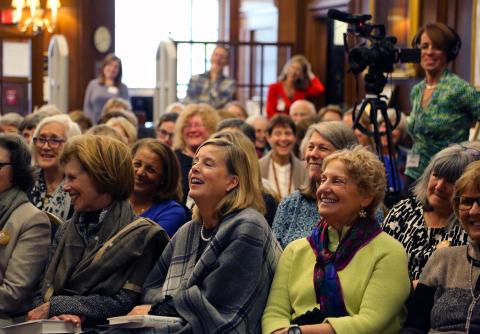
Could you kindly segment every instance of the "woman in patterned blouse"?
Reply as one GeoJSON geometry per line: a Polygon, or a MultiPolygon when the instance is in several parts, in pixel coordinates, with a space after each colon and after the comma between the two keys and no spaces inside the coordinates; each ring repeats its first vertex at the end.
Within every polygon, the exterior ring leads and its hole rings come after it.
{"type": "Polygon", "coordinates": [[[425,79],[413,87],[411,94],[412,111],[408,120],[408,129],[413,141],[412,151],[407,160],[407,167],[405,173],[408,177],[407,183],[411,183],[419,178],[433,155],[452,143],[459,143],[468,139],[470,128],[480,115],[480,96],[470,84],[449,71],[447,67],[448,63],[456,58],[461,46],[461,40],[454,30],[441,23],[429,23],[420,29],[413,40],[413,44],[421,50],[421,66],[425,72],[425,79]]]}
{"type": "Polygon", "coordinates": [[[37,127],[33,135],[33,140],[31,144],[31,150],[33,153],[33,163],[36,168],[35,173],[35,182],[34,186],[28,195],[30,200],[36,207],[45,212],[53,213],[64,221],[70,218],[73,213],[73,209],[69,195],[63,191],[63,187],[65,175],[63,169],[60,165],[60,157],[63,151],[64,145],[67,140],[71,137],[82,134],[79,126],[75,123],[66,115],[55,115],[43,119],[37,127]]]}
{"type": "Polygon", "coordinates": [[[405,199],[394,205],[384,221],[384,231],[391,235],[403,244],[407,252],[409,272],[415,286],[428,259],[435,249],[450,246],[463,245],[467,243],[467,235],[460,225],[455,217],[450,201],[455,181],[460,177],[463,171],[469,163],[480,158],[480,143],[467,143],[457,144],[444,149],[436,154],[413,189],[415,196],[405,199]]]}

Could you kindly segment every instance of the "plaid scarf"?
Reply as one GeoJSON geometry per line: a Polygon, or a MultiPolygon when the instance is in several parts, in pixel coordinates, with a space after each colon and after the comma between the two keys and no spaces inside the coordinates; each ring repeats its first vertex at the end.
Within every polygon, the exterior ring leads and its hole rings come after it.
{"type": "Polygon", "coordinates": [[[383,231],[375,219],[367,218],[359,220],[352,225],[350,229],[340,243],[336,251],[332,253],[328,248],[328,225],[324,219],[321,219],[317,226],[307,238],[312,248],[317,260],[314,268],[314,284],[317,300],[324,317],[338,317],[347,315],[345,304],[343,298],[341,286],[337,272],[345,268],[349,263],[355,254],[375,237],[383,231]]]}

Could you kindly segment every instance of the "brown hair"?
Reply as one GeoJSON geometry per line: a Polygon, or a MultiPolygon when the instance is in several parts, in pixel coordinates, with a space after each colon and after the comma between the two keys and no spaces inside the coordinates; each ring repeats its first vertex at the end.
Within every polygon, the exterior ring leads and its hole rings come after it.
{"type": "Polygon", "coordinates": [[[159,202],[167,200],[174,200],[178,202],[181,202],[183,194],[181,179],[180,165],[176,156],[171,149],[167,145],[156,139],[146,138],[138,141],[132,148],[132,159],[140,148],[146,148],[158,156],[162,165],[162,169],[158,187],[155,194],[155,200],[159,202]]]}
{"type": "Polygon", "coordinates": [[[444,51],[447,56],[447,61],[450,61],[456,58],[461,47],[461,40],[459,36],[453,29],[442,23],[438,22],[428,23],[421,27],[413,38],[412,43],[412,47],[418,47],[423,33],[426,33],[431,40],[432,40],[433,46],[444,51]]]}
{"type": "Polygon", "coordinates": [[[76,136],[67,141],[60,159],[60,165],[64,165],[73,159],[77,159],[83,168],[94,182],[96,189],[99,193],[106,193],[117,199],[123,200],[128,198],[133,191],[134,181],[134,173],[132,161],[129,149],[124,143],[110,137],[90,135],[89,134],[76,136]]]}
{"type": "Polygon", "coordinates": [[[111,53],[107,55],[106,55],[103,61],[100,73],[99,75],[100,83],[105,84],[104,68],[109,64],[115,61],[119,63],[119,70],[117,75],[114,80],[114,85],[118,87],[120,85],[122,77],[122,64],[121,59],[114,54],[115,53],[111,53]]]}

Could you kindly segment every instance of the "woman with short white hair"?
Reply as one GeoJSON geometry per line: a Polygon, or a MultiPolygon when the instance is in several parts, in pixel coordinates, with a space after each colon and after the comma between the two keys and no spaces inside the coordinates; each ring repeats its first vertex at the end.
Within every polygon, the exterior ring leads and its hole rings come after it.
{"type": "Polygon", "coordinates": [[[65,176],[59,161],[65,142],[72,137],[82,133],[78,125],[70,119],[69,115],[55,115],[43,119],[36,128],[32,138],[31,149],[35,170],[34,174],[35,182],[33,187],[29,194],[29,199],[35,206],[43,211],[52,213],[65,221],[73,214],[70,197],[67,193],[63,191],[63,187],[65,176]]]}

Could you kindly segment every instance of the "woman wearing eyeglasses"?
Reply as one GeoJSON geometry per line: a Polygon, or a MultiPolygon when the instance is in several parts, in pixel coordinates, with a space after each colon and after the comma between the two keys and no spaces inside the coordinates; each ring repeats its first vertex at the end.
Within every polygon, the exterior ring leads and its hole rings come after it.
{"type": "Polygon", "coordinates": [[[468,164],[480,158],[480,143],[476,142],[470,143],[466,142],[461,145],[457,144],[444,149],[435,155],[412,190],[415,195],[399,202],[393,206],[384,221],[384,231],[394,237],[403,244],[407,252],[409,272],[415,286],[428,259],[435,250],[442,247],[463,245],[467,244],[467,235],[458,222],[454,214],[450,201],[455,181],[459,178],[468,164]]]}
{"type": "Polygon", "coordinates": [[[33,176],[31,170],[31,155],[23,139],[19,136],[1,134],[0,139],[0,327],[25,320],[26,311],[31,307],[33,292],[37,285],[48,256],[48,251],[50,244],[50,224],[46,215],[31,204],[26,195],[26,191],[33,185],[33,176]]]}
{"type": "Polygon", "coordinates": [[[459,143],[468,139],[470,126],[480,118],[480,98],[474,87],[451,72],[447,68],[448,63],[455,59],[461,49],[461,39],[453,29],[441,23],[428,23],[419,30],[413,40],[412,44],[421,49],[421,60],[420,64],[425,73],[425,79],[413,87],[410,97],[412,106],[412,110],[408,120],[408,130],[413,140],[412,150],[407,159],[405,175],[409,176],[406,183],[410,184],[421,176],[433,155],[452,143],[459,143]]]}
{"type": "Polygon", "coordinates": [[[350,149],[337,151],[324,158],[317,193],[318,209],[322,218],[307,238],[298,239],[289,244],[284,251],[277,267],[262,321],[262,334],[395,334],[400,330],[404,318],[403,305],[410,292],[410,284],[406,263],[406,254],[401,244],[382,231],[375,218],[376,209],[383,199],[386,185],[384,166],[374,154],[360,145],[350,149]]]}
{"type": "Polygon", "coordinates": [[[215,132],[219,119],[218,113],[213,108],[206,104],[191,104],[186,106],[180,115],[175,125],[174,148],[181,167],[182,179],[183,203],[186,203],[189,191],[188,174],[192,166],[193,157],[197,149],[209,136],[215,132]]]}
{"type": "Polygon", "coordinates": [[[28,194],[31,202],[38,208],[43,211],[52,213],[64,221],[70,218],[73,213],[73,209],[69,195],[63,191],[63,185],[65,176],[63,169],[60,165],[60,158],[65,142],[70,138],[81,133],[79,126],[66,115],[56,115],[45,118],[41,121],[35,130],[31,147],[33,154],[33,163],[36,168],[34,175],[35,181],[33,188],[28,194]]]}
{"type": "Polygon", "coordinates": [[[419,283],[410,302],[407,303],[408,315],[402,334],[434,333],[464,333],[469,334],[480,333],[480,177],[480,162],[476,161],[470,164],[463,175],[456,182],[453,190],[452,203],[453,209],[460,221],[463,228],[469,237],[469,244],[461,246],[445,248],[437,250],[428,261],[420,277],[419,283]]]}

